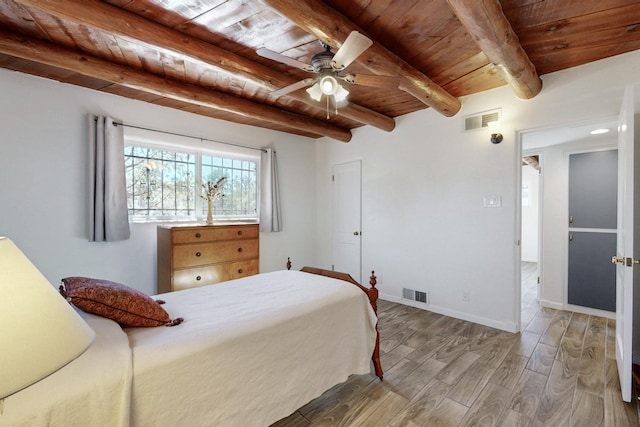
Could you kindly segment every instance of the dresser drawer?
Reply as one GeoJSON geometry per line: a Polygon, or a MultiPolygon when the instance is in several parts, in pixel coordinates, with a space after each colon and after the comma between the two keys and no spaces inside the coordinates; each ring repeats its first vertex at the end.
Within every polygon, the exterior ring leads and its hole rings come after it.
{"type": "Polygon", "coordinates": [[[183,268],[232,261],[254,258],[258,258],[259,248],[259,241],[255,239],[213,242],[193,244],[175,245],[173,253],[173,264],[174,268],[183,268]]]}
{"type": "Polygon", "coordinates": [[[212,227],[195,228],[179,230],[173,230],[172,239],[172,244],[192,243],[227,240],[246,239],[254,239],[258,237],[259,230],[257,225],[244,225],[240,226],[212,227]]]}
{"type": "Polygon", "coordinates": [[[173,290],[178,290],[207,285],[257,274],[259,270],[259,262],[256,258],[248,260],[219,264],[209,266],[175,270],[173,278],[173,290]]]}
{"type": "Polygon", "coordinates": [[[251,259],[242,261],[234,262],[227,264],[226,278],[223,280],[231,280],[249,276],[254,275],[259,273],[259,259],[251,259]]]}
{"type": "Polygon", "coordinates": [[[172,290],[174,291],[216,283],[220,281],[221,272],[218,270],[222,269],[220,264],[215,266],[209,266],[175,270],[173,276],[173,283],[172,290]]]}

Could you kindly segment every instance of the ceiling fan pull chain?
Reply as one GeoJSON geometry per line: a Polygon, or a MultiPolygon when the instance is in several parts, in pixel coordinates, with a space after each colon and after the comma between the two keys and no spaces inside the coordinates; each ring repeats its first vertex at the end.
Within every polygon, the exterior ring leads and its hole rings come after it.
{"type": "Polygon", "coordinates": [[[330,117],[329,108],[329,95],[325,95],[327,105],[326,107],[327,115],[327,119],[331,118],[330,117]]]}

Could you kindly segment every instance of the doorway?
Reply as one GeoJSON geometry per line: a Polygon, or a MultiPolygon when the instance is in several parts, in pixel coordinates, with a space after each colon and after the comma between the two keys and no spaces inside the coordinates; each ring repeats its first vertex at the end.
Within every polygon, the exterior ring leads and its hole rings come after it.
{"type": "MultiPolygon", "coordinates": [[[[568,200],[569,196],[569,155],[575,153],[613,149],[617,148],[617,116],[594,122],[570,124],[564,126],[544,129],[534,129],[520,132],[520,150],[517,159],[521,168],[524,156],[538,155],[541,168],[539,187],[539,217],[537,274],[533,280],[540,281],[537,285],[539,306],[557,309],[566,309],[568,296],[567,280],[568,272],[569,245],[568,236],[569,226],[568,222],[569,214],[568,200]],[[599,128],[608,128],[611,132],[594,135],[590,132],[599,128]]],[[[519,235],[524,244],[526,236],[522,223],[524,207],[518,206],[518,217],[519,235]]],[[[605,315],[606,311],[575,306],[574,311],[590,314],[605,315]]],[[[526,276],[527,269],[522,267],[522,248],[519,247],[518,268],[522,274],[518,276],[522,281],[526,276]]],[[[519,194],[522,190],[521,185],[527,178],[520,173],[519,194]]],[[[523,317],[521,323],[521,330],[527,327],[527,319],[523,317]]],[[[527,306],[523,304],[522,298],[518,297],[516,301],[525,310],[527,306]]],[[[523,283],[519,283],[518,294],[526,295],[521,287],[523,283]]]]}

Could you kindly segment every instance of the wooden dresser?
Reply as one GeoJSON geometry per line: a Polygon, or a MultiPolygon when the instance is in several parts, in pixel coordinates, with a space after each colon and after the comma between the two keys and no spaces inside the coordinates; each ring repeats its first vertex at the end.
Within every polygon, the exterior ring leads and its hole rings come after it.
{"type": "Polygon", "coordinates": [[[231,223],[216,225],[160,225],[157,229],[157,258],[158,294],[211,284],[256,274],[259,272],[259,224],[231,223]]]}

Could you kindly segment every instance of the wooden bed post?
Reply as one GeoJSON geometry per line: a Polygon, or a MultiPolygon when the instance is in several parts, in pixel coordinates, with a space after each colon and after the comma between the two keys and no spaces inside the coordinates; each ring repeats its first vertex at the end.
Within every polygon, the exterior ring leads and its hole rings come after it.
{"type": "MultiPolygon", "coordinates": [[[[373,354],[372,359],[374,366],[375,373],[382,381],[383,377],[383,372],[381,363],[380,358],[380,336],[378,328],[378,323],[376,323],[376,341],[373,354]]],[[[366,291],[373,309],[377,318],[377,301],[379,293],[375,287],[377,283],[377,279],[374,271],[372,269],[369,283],[371,288],[366,291]]]]}
{"type": "MultiPolygon", "coordinates": [[[[379,293],[376,287],[377,283],[377,279],[373,270],[372,270],[369,283],[372,287],[368,288],[363,286],[354,279],[349,274],[305,266],[300,271],[324,276],[346,281],[359,287],[362,291],[366,293],[376,316],[377,316],[377,301],[379,293]]],[[[380,359],[380,337],[377,322],[376,324],[376,341],[372,357],[375,373],[382,381],[383,378],[383,371],[380,359]]],[[[292,268],[292,264],[288,256],[286,266],[288,271],[292,268]]]]}

